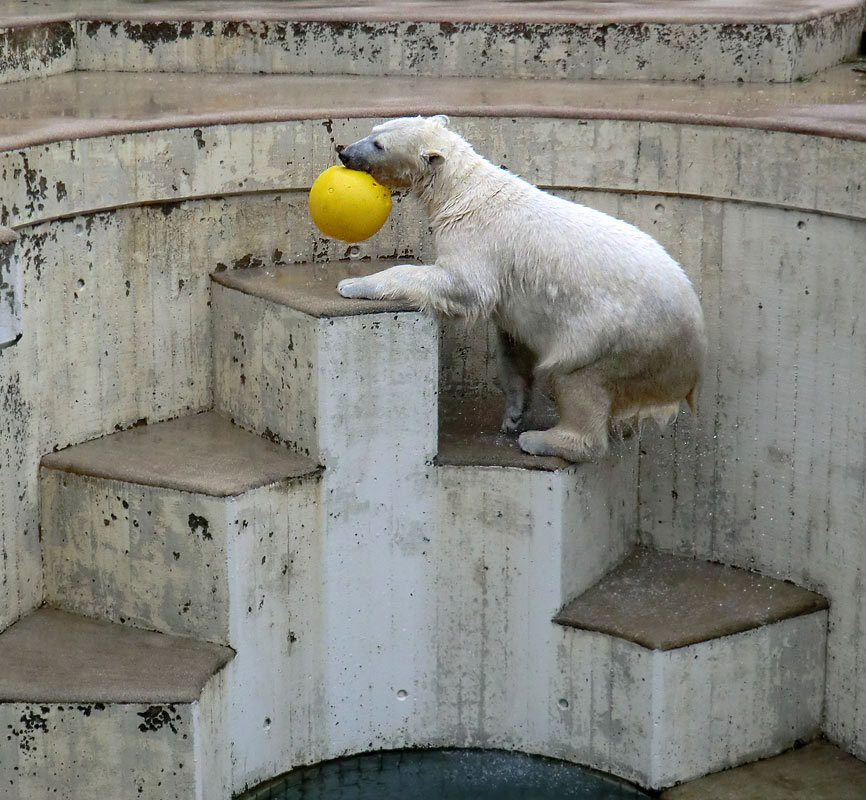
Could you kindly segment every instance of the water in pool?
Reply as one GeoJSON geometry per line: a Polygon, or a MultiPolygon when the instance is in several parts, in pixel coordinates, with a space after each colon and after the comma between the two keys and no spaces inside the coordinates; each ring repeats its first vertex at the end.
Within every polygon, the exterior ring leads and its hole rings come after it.
{"type": "Polygon", "coordinates": [[[521,754],[495,751],[457,750],[418,750],[378,753],[346,758],[296,770],[285,777],[244,795],[243,800],[598,800],[635,800],[650,796],[617,780],[568,763],[521,754]]]}

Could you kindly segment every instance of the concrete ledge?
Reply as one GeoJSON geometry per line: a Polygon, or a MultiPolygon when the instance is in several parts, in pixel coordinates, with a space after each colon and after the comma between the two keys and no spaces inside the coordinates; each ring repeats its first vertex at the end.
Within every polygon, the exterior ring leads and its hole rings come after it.
{"type": "Polygon", "coordinates": [[[668,790],[661,795],[661,800],[862,800],[866,795],[866,764],[825,741],[819,741],[776,757],[709,776],[668,790]]]}
{"type": "MultiPolygon", "coordinates": [[[[439,446],[436,463],[442,466],[495,466],[535,470],[556,471],[574,466],[569,462],[554,456],[533,456],[522,451],[517,443],[517,436],[500,433],[503,402],[502,396],[467,397],[440,395],[439,418],[439,446]]],[[[531,418],[529,427],[548,428],[556,422],[554,417],[541,414],[531,418]]]]}
{"type": "Polygon", "coordinates": [[[0,634],[0,702],[190,703],[198,700],[207,681],[233,657],[233,651],[227,647],[141,630],[46,608],[29,615],[0,634]]]}
{"type": "Polygon", "coordinates": [[[632,2],[601,6],[591,3],[513,3],[490,1],[482,3],[376,2],[347,7],[335,2],[282,4],[110,3],[100,0],[63,5],[55,1],[30,10],[6,12],[0,23],[18,35],[37,36],[55,26],[75,27],[76,68],[93,70],[227,72],[395,74],[446,76],[511,75],[521,77],[790,81],[837,63],[857,52],[865,12],[855,0],[827,0],[819,4],[773,2],[716,4],[706,0],[697,4],[632,2]]]}
{"type": "Polygon", "coordinates": [[[566,626],[600,632],[626,639],[653,650],[670,650],[767,625],[786,619],[827,609],[829,604],[825,597],[787,582],[767,578],[744,570],[697,560],[667,555],[639,547],[630,557],[593,587],[564,607],[553,621],[566,626]]]}
{"type": "Polygon", "coordinates": [[[288,581],[290,529],[309,523],[306,510],[318,493],[320,471],[311,461],[236,428],[213,413],[127,431],[67,449],[44,459],[40,479],[40,523],[46,603],[82,614],[222,644],[236,644],[268,609],[264,599],[284,592],[288,581]]]}
{"type": "Polygon", "coordinates": [[[229,754],[221,724],[224,700],[220,695],[226,667],[235,654],[228,648],[124,627],[43,608],[27,616],[0,636],[0,724],[5,732],[0,742],[0,782],[10,798],[35,798],[61,796],[69,800],[92,800],[95,796],[149,800],[184,800],[223,797],[229,754]]]}
{"type": "Polygon", "coordinates": [[[235,427],[227,420],[214,413],[204,413],[167,422],[135,428],[68,448],[42,457],[42,467],[51,470],[219,497],[237,495],[261,486],[315,474],[319,469],[312,461],[235,427]]]}
{"type": "Polygon", "coordinates": [[[0,13],[0,25],[9,27],[43,24],[47,22],[79,20],[142,21],[176,20],[279,21],[414,21],[558,22],[589,24],[683,22],[797,22],[858,7],[856,0],[790,0],[786,2],[771,0],[759,3],[731,2],[722,4],[706,0],[690,3],[630,1],[608,6],[585,0],[550,2],[527,0],[517,3],[506,0],[485,0],[468,5],[457,0],[434,2],[427,0],[375,0],[348,6],[337,0],[292,2],[289,12],[285,3],[274,0],[254,2],[179,2],[171,0],[143,3],[130,0],[47,0],[34,5],[18,4],[0,13]]]}
{"type": "Polygon", "coordinates": [[[617,119],[771,129],[866,141],[866,80],[849,65],[840,65],[808,81],[790,85],[717,85],[686,83],[657,84],[642,76],[626,81],[578,81],[534,80],[531,85],[514,77],[434,78],[399,76],[305,75],[277,76],[105,73],[78,72],[34,82],[16,83],[0,87],[0,106],[17,110],[0,121],[0,151],[49,142],[173,128],[303,119],[372,118],[419,114],[446,113],[455,116],[536,117],[591,119],[617,119]],[[69,108],[68,97],[77,97],[74,107],[69,108]]]}
{"type": "Polygon", "coordinates": [[[392,261],[347,260],[338,262],[316,263],[305,263],[288,266],[279,266],[214,272],[211,280],[225,287],[288,307],[315,318],[325,318],[419,310],[404,303],[391,301],[354,300],[341,297],[335,288],[342,278],[367,275],[402,262],[392,261]]]}

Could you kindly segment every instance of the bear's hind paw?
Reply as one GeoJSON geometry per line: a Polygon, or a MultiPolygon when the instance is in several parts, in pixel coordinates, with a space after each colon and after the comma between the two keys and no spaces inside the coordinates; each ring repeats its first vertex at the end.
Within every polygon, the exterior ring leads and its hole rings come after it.
{"type": "Polygon", "coordinates": [[[555,427],[545,431],[526,431],[519,436],[518,443],[521,449],[528,454],[542,456],[556,456],[576,463],[589,461],[603,454],[607,448],[607,439],[596,441],[591,437],[582,435],[559,427],[555,427]]]}

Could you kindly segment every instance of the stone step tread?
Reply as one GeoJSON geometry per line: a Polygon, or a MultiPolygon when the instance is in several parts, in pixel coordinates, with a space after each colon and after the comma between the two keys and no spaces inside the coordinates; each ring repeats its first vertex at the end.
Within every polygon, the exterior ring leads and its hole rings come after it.
{"type": "Polygon", "coordinates": [[[54,609],[42,608],[31,613],[0,634],[0,701],[13,702],[189,703],[198,699],[206,682],[234,656],[232,648],[181,637],[141,630],[114,623],[96,620],[54,609]]]}
{"type": "MultiPolygon", "coordinates": [[[[504,400],[500,396],[492,397],[463,398],[440,394],[439,421],[439,442],[436,463],[441,466],[462,466],[501,467],[548,471],[557,471],[572,466],[569,462],[554,456],[535,456],[523,452],[518,445],[517,436],[500,432],[504,400]]],[[[530,427],[549,428],[555,421],[544,412],[529,417],[530,427]]]]}
{"type": "Polygon", "coordinates": [[[541,79],[283,75],[247,75],[99,72],[78,72],[0,85],[0,107],[6,109],[0,120],[0,151],[55,141],[143,131],[224,124],[290,120],[396,116],[441,113],[457,116],[622,119],[774,129],[866,141],[866,75],[845,63],[808,80],[789,84],[706,84],[691,82],[608,81],[541,79]]]}
{"type": "Polygon", "coordinates": [[[677,23],[719,22],[734,24],[751,24],[761,22],[793,22],[835,13],[857,7],[858,0],[763,0],[757,3],[743,0],[695,0],[686,4],[675,0],[633,0],[629,2],[601,3],[591,0],[478,0],[470,4],[457,0],[376,0],[347,4],[341,0],[296,0],[290,4],[273,0],[251,2],[158,0],[145,3],[134,0],[40,0],[40,2],[15,2],[7,4],[0,13],[0,27],[75,20],[114,20],[341,21],[402,21],[526,23],[541,22],[578,24],[677,23]]]}
{"type": "Polygon", "coordinates": [[[779,756],[714,774],[670,789],[661,795],[661,800],[863,800],[866,796],[866,764],[825,741],[818,741],[779,756]]]}
{"type": "Polygon", "coordinates": [[[393,301],[354,300],[342,297],[336,290],[337,283],[343,278],[367,275],[402,262],[383,260],[345,260],[333,262],[280,265],[216,272],[211,275],[212,279],[220,285],[288,307],[317,318],[337,317],[396,312],[417,310],[405,303],[393,301]]]}
{"type": "Polygon", "coordinates": [[[737,633],[828,608],[828,601],[823,596],[785,581],[768,578],[746,570],[662,553],[639,547],[621,564],[594,586],[565,606],[553,621],[566,626],[599,632],[629,640],[652,650],[669,650],[737,633]]]}
{"type": "Polygon", "coordinates": [[[220,497],[237,495],[251,489],[290,479],[317,474],[320,468],[311,460],[237,427],[213,411],[165,422],[132,428],[46,455],[41,462],[42,468],[107,479],[220,497]]]}

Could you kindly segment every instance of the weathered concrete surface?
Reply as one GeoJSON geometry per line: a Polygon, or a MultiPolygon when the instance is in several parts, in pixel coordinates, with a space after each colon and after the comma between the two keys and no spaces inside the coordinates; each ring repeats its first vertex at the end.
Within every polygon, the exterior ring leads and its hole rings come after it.
{"type": "MultiPolygon", "coordinates": [[[[249,294],[215,285],[213,304],[216,406],[254,430],[266,430],[325,465],[322,481],[322,534],[304,559],[316,566],[314,595],[321,604],[321,626],[313,626],[306,658],[319,666],[307,680],[317,682],[320,714],[309,713],[312,726],[305,749],[308,760],[373,748],[391,748],[423,736],[428,717],[417,715],[399,692],[414,692],[432,663],[433,637],[415,637],[409,632],[429,629],[433,622],[429,591],[431,581],[429,545],[436,520],[432,462],[436,449],[436,385],[438,342],[436,323],[416,312],[316,318],[249,294]]],[[[424,692],[425,703],[433,703],[433,695],[424,692]]]]}
{"type": "Polygon", "coordinates": [[[344,298],[336,291],[336,284],[343,278],[369,274],[400,263],[392,260],[361,261],[356,258],[336,262],[297,264],[289,266],[274,266],[217,272],[211,276],[215,282],[228,288],[258,297],[269,302],[288,307],[312,317],[335,317],[419,310],[399,301],[385,301],[355,300],[344,298]]]}
{"type": "MultiPolygon", "coordinates": [[[[693,195],[709,198],[742,200],[866,217],[866,194],[856,188],[866,184],[866,126],[855,124],[851,133],[865,141],[716,126],[599,119],[524,119],[491,117],[462,119],[453,124],[488,157],[544,187],[580,187],[693,195]],[[526,141],[538,144],[527,152],[526,141]]],[[[0,224],[19,225],[100,208],[193,197],[308,188],[321,169],[336,160],[335,146],[363,135],[378,119],[343,121],[329,119],[202,128],[89,139],[28,148],[14,152],[0,152],[0,224]],[[78,179],[83,168],[94,177],[86,183],[78,179]],[[166,168],[166,152],[172,153],[171,166],[166,168]]],[[[387,230],[411,243],[424,238],[418,215],[392,213],[387,230]]],[[[347,246],[317,237],[316,260],[350,255],[347,246]]],[[[378,255],[405,258],[404,245],[395,243],[390,253],[383,249],[378,255]]],[[[290,261],[309,260],[282,249],[280,255],[290,261]]],[[[374,247],[384,242],[381,231],[373,240],[374,247]]],[[[417,110],[417,102],[403,110],[417,110]]]]}
{"type": "Polygon", "coordinates": [[[113,21],[133,20],[139,22],[173,19],[196,20],[223,19],[236,22],[260,20],[271,21],[346,21],[351,22],[396,20],[441,22],[445,21],[548,22],[594,23],[687,22],[796,22],[849,9],[857,5],[849,0],[786,0],[770,0],[757,4],[731,0],[722,4],[711,0],[698,0],[688,5],[642,0],[618,3],[614,6],[600,6],[590,0],[522,0],[518,4],[507,0],[481,0],[469,6],[459,0],[404,0],[398,4],[390,0],[373,0],[348,6],[338,0],[295,0],[289,9],[279,0],[229,2],[225,0],[186,0],[180,3],[175,0],[72,0],[18,0],[3,9],[0,23],[8,25],[32,25],[48,21],[102,19],[113,21]]]}
{"type": "Polygon", "coordinates": [[[21,332],[21,271],[16,250],[17,234],[9,228],[0,228],[0,348],[7,347],[17,342],[21,332]]]}
{"type": "MultiPolygon", "coordinates": [[[[39,550],[36,482],[39,462],[44,453],[147,421],[154,422],[203,410],[212,405],[208,272],[270,261],[325,259],[345,255],[346,245],[322,240],[309,221],[305,194],[291,193],[148,207],[67,219],[21,230],[18,251],[21,281],[21,342],[0,350],[0,503],[4,520],[0,533],[3,568],[0,572],[0,629],[42,601],[42,570],[39,550]]],[[[396,216],[374,240],[357,247],[359,256],[396,254],[398,241],[408,242],[410,230],[419,246],[421,233],[410,216],[396,216]]],[[[399,250],[411,261],[425,254],[404,244],[399,250]]],[[[69,176],[69,187],[84,183],[69,176]]],[[[59,181],[56,196],[66,187],[59,181]]]]}
{"type": "Polygon", "coordinates": [[[346,21],[342,14],[334,21],[289,22],[247,21],[240,23],[220,20],[123,23],[99,20],[80,24],[78,38],[78,66],[83,69],[143,72],[161,71],[294,73],[495,77],[504,73],[519,78],[695,80],[724,81],[793,81],[831,66],[857,53],[864,19],[863,6],[853,1],[842,11],[797,22],[779,23],[697,22],[573,23],[458,21],[346,21]]]}
{"type": "Polygon", "coordinates": [[[233,496],[266,485],[313,474],[319,470],[313,461],[243,431],[213,411],[149,426],[134,428],[46,455],[41,462],[42,468],[74,475],[113,480],[217,497],[233,496]]]}
{"type": "Polygon", "coordinates": [[[153,800],[198,800],[201,796],[196,787],[195,729],[192,704],[4,703],[0,705],[0,724],[7,733],[0,742],[0,777],[11,798],[45,798],[54,795],[69,800],[89,800],[96,796],[153,800]]]}
{"type": "Polygon", "coordinates": [[[229,648],[86,618],[45,607],[30,614],[0,635],[0,701],[70,703],[190,703],[198,700],[207,681],[233,657],[233,651],[229,648]]]}
{"type": "Polygon", "coordinates": [[[41,22],[37,24],[18,25],[13,21],[4,21],[5,14],[0,13],[0,85],[15,81],[38,78],[64,73],[75,69],[77,58],[76,43],[78,26],[75,22],[59,20],[41,22]]]}
{"type": "Polygon", "coordinates": [[[652,651],[627,641],[597,633],[564,628],[562,646],[569,669],[563,670],[550,694],[562,698],[559,737],[561,749],[550,754],[578,760],[638,782],[647,787],[660,788],[704,774],[707,770],[771,755],[792,746],[798,739],[814,737],[821,725],[827,614],[823,611],[726,637],[667,651],[652,651]]]}
{"type": "MultiPolygon", "coordinates": [[[[554,472],[496,467],[439,467],[438,472],[438,529],[428,548],[436,560],[433,600],[436,622],[435,663],[426,684],[433,697],[413,696],[408,699],[429,716],[427,742],[472,747],[501,747],[556,754],[587,764],[596,755],[589,745],[606,737],[604,723],[592,718],[578,729],[563,729],[562,718],[580,712],[582,699],[571,695],[572,712],[564,712],[562,682],[588,670],[588,660],[575,669],[557,626],[549,622],[565,599],[588,588],[629,550],[634,540],[635,505],[627,499],[637,480],[633,450],[612,451],[602,465],[572,467],[554,472]]],[[[610,770],[615,766],[608,760],[602,768],[610,770]]]]}
{"type": "MultiPolygon", "coordinates": [[[[851,65],[843,65],[791,85],[721,85],[686,83],[657,84],[641,76],[629,81],[579,81],[533,80],[530,94],[525,81],[508,75],[474,79],[332,75],[269,76],[108,73],[78,72],[36,82],[26,82],[0,87],[0,102],[9,109],[0,122],[0,149],[10,149],[59,140],[164,129],[286,120],[329,120],[441,113],[464,117],[549,117],[580,120],[602,118],[786,130],[849,138],[866,139],[864,116],[866,85],[851,65]]],[[[511,149],[511,162],[524,157],[522,149],[511,149]]],[[[212,147],[214,135],[202,135],[199,140],[212,147]]]]}
{"type": "Polygon", "coordinates": [[[523,77],[791,81],[837,63],[858,51],[865,10],[856,0],[838,0],[819,3],[695,3],[631,3],[599,8],[598,4],[580,3],[367,3],[348,8],[339,3],[281,4],[109,3],[20,3],[0,13],[0,29],[6,28],[3,66],[8,79],[76,68],[90,70],[348,74],[523,77]]]}
{"type": "MultiPolygon", "coordinates": [[[[859,522],[862,503],[858,372],[860,265],[851,261],[862,246],[861,221],[804,212],[809,208],[862,217],[860,143],[780,133],[619,121],[465,120],[459,126],[494,158],[541,182],[612,189],[579,196],[637,223],[659,237],[686,266],[705,298],[716,370],[704,388],[698,427],[687,416],[658,436],[645,431],[639,490],[645,539],[666,549],[749,565],[820,588],[834,600],[828,687],[829,730],[850,748],[862,747],[864,724],[855,701],[864,676],[857,670],[863,598],[859,595],[859,522]],[[796,435],[798,460],[778,464],[749,437],[765,435],[767,409],[774,409],[773,435],[796,435]],[[725,197],[795,206],[797,211],[718,200],[725,197]],[[769,306],[777,313],[763,326],[749,316],[769,306]],[[795,518],[815,518],[804,528],[784,516],[793,497],[795,518]],[[777,342],[779,369],[771,352],[755,343],[777,342]],[[656,191],[699,194],[687,199],[647,193],[656,191]],[[786,400],[796,397],[799,413],[794,419],[786,400]]],[[[34,485],[36,465],[43,452],[151,416],[182,413],[193,397],[207,405],[210,356],[206,288],[173,298],[179,280],[201,280],[217,263],[232,267],[268,260],[275,240],[285,261],[346,255],[346,246],[321,243],[307,223],[301,194],[291,203],[271,196],[184,204],[162,218],[164,207],[93,216],[125,227],[128,219],[143,219],[135,245],[118,246],[113,232],[74,239],[76,219],[44,226],[64,231],[49,261],[38,262],[44,248],[31,247],[24,270],[24,339],[0,353],[0,384],[12,413],[2,416],[4,457],[0,499],[12,525],[4,526],[3,614],[12,619],[41,598],[34,485]],[[141,309],[143,325],[124,328],[122,341],[149,342],[155,365],[164,364],[169,342],[205,357],[183,355],[167,373],[150,373],[147,362],[106,361],[91,382],[60,365],[99,359],[99,350],[77,351],[100,341],[113,307],[141,309]],[[103,276],[130,267],[116,252],[163,254],[135,263],[147,289],[126,299],[124,280],[85,281],[99,290],[98,301],[73,314],[79,271],[91,261],[87,241],[98,251],[103,276]],[[149,304],[180,325],[164,339],[162,321],[151,328],[149,304]],[[117,383],[114,375],[140,375],[141,384],[117,383]]],[[[27,168],[42,170],[29,178],[8,172],[5,185],[21,190],[20,220],[89,203],[225,191],[255,190],[309,179],[332,155],[331,137],[342,142],[371,121],[331,122],[332,132],[318,122],[228,131],[216,128],[76,143],[27,150],[27,168]],[[48,166],[59,169],[68,196],[39,186],[48,166]],[[88,188],[72,178],[86,165],[102,177],[88,188]],[[167,153],[177,156],[172,170],[155,168],[167,153]],[[298,158],[298,176],[289,175],[286,162],[298,158]]],[[[400,561],[399,548],[419,545],[415,531],[383,556],[392,535],[375,529],[376,511],[361,507],[366,560],[353,560],[357,493],[340,499],[339,547],[305,550],[305,564],[340,555],[344,569],[361,570],[335,613],[345,612],[353,596],[379,597],[383,588],[364,575],[385,563],[412,566],[398,591],[428,580],[421,558],[400,561]]],[[[392,687],[364,690],[365,707],[381,708],[373,744],[382,747],[399,738],[386,731],[406,706],[392,687]]],[[[420,248],[405,260],[425,260],[426,232],[398,207],[385,234],[420,248]]],[[[383,603],[379,621],[392,648],[406,640],[398,612],[405,597],[397,592],[383,603]]],[[[315,729],[310,755],[357,743],[351,735],[315,729]]],[[[363,473],[365,439],[358,439],[348,488],[362,474],[365,494],[380,476],[376,470],[363,473]]],[[[579,692],[569,708],[589,713],[607,699],[607,684],[599,678],[595,694],[579,692]]],[[[323,657],[320,642],[304,651],[305,688],[317,682],[323,657]]],[[[302,614],[309,631],[328,629],[330,615],[314,607],[302,614]]],[[[314,565],[308,586],[342,590],[335,572],[323,583],[314,565]]],[[[343,719],[358,719],[357,706],[347,694],[335,705],[343,719]]],[[[309,705],[296,712],[296,720],[334,720],[309,705]]],[[[269,740],[269,763],[287,762],[275,733],[269,740]]],[[[388,674],[396,680],[420,673],[408,660],[388,674]]],[[[358,255],[387,255],[378,239],[359,247],[358,255]]],[[[382,415],[392,427],[405,424],[401,408],[382,415]]],[[[341,444],[361,431],[344,420],[341,444]]],[[[366,663],[381,666],[381,656],[360,650],[366,663]]],[[[352,675],[369,688],[371,674],[359,669],[352,675]]],[[[395,442],[380,439],[382,464],[395,442]]],[[[361,336],[362,330],[345,327],[334,336],[361,336]]],[[[615,733],[620,706],[614,703],[609,721],[615,733]]],[[[314,701],[327,708],[333,700],[322,691],[314,701]]],[[[250,775],[260,768],[250,744],[250,775]]],[[[346,405],[362,419],[366,405],[346,405]]],[[[599,676],[611,670],[611,660],[598,665],[599,676]]],[[[265,730],[260,714],[247,723],[265,730]]],[[[548,696],[566,699],[558,685],[548,696]]],[[[361,619],[359,604],[346,619],[361,619]]],[[[376,385],[394,387],[385,374],[376,385]]],[[[21,168],[21,153],[7,154],[21,168]]]]}
{"type": "Polygon", "coordinates": [[[718,564],[667,555],[640,548],[600,582],[570,602],[556,615],[555,622],[580,629],[597,631],[629,640],[653,650],[669,650],[757,628],[783,620],[828,609],[826,598],[791,584],[718,564]]]}
{"type": "MultiPolygon", "coordinates": [[[[493,466],[514,467],[532,470],[559,470],[570,466],[569,462],[554,456],[531,456],[522,451],[518,445],[516,436],[501,434],[500,429],[504,407],[503,395],[492,388],[495,377],[479,373],[461,375],[466,381],[440,386],[439,429],[439,446],[436,463],[445,466],[493,466]],[[481,395],[473,391],[484,377],[491,377],[491,392],[481,395]]],[[[439,340],[443,368],[451,370],[461,362],[460,355],[453,349],[446,335],[439,340]]],[[[536,413],[536,409],[531,408],[527,420],[528,426],[546,428],[555,424],[555,410],[546,408],[547,413],[536,413]]],[[[487,350],[485,363],[495,373],[494,351],[487,350]]],[[[446,327],[447,331],[459,330],[462,325],[458,323],[446,327]]]]}
{"type": "Polygon", "coordinates": [[[860,800],[866,796],[866,764],[858,760],[826,742],[818,741],[780,756],[720,773],[673,788],[662,794],[662,800],[860,800]]]}
{"type": "MultiPolygon", "coordinates": [[[[233,549],[241,545],[237,537],[249,527],[252,536],[268,527],[267,521],[259,519],[253,506],[240,526],[238,508],[246,494],[265,499],[284,504],[284,515],[306,479],[317,485],[318,471],[313,463],[242,431],[226,431],[229,423],[203,415],[190,421],[177,421],[121,433],[46,458],[41,475],[41,524],[46,601],[52,605],[111,620],[221,643],[231,643],[231,605],[242,601],[231,593],[233,549]],[[214,464],[205,454],[225,448],[221,463],[214,464]],[[176,472],[178,446],[185,451],[176,472]]],[[[285,550],[271,569],[288,568],[285,550]]]]}
{"type": "Polygon", "coordinates": [[[86,619],[44,608],[25,618],[0,636],[0,724],[6,733],[0,741],[0,781],[9,797],[30,798],[61,796],[69,800],[86,800],[95,796],[157,800],[211,800],[221,795],[213,792],[212,774],[222,777],[228,754],[221,732],[212,723],[221,717],[221,670],[233,655],[230,649],[86,619]]]}

